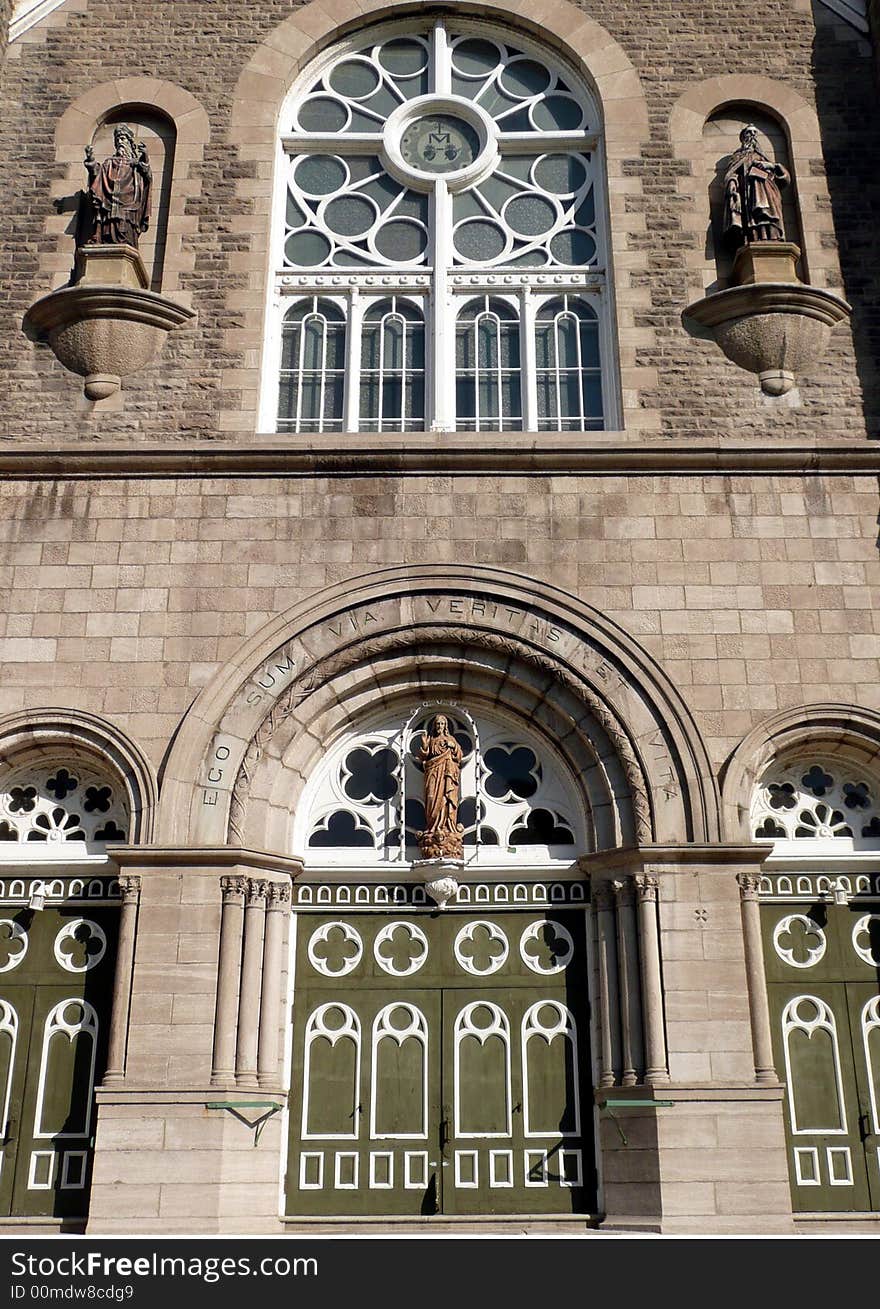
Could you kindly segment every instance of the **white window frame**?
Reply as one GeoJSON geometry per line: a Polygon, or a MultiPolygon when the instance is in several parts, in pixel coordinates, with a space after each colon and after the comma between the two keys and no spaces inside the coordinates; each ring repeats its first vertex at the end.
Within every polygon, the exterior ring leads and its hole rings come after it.
{"type": "MultiPolygon", "coordinates": [[[[323,295],[347,305],[347,363],[342,427],[311,435],[330,437],[359,432],[361,323],[369,299],[397,295],[423,302],[426,363],[425,432],[475,431],[456,421],[455,390],[448,381],[455,373],[455,342],[458,311],[469,299],[482,295],[515,297],[520,307],[522,424],[506,435],[538,434],[545,439],[555,429],[539,428],[535,371],[535,323],[540,303],[565,295],[581,297],[597,314],[605,431],[622,429],[622,413],[611,273],[606,163],[601,130],[524,135],[522,147],[530,152],[554,144],[580,145],[592,156],[596,216],[597,264],[578,269],[482,270],[453,265],[451,247],[452,217],[438,218],[437,208],[451,207],[451,197],[441,175],[431,198],[435,261],[431,268],[293,270],[280,264],[287,199],[288,157],[302,148],[303,138],[287,133],[298,100],[338,58],[360,51],[364,45],[364,32],[334,44],[314,61],[293,87],[282,109],[276,156],[276,180],[270,241],[270,285],[264,327],[263,372],[259,411],[260,431],[277,432],[283,320],[295,298],[323,295]]],[[[597,124],[600,120],[595,100],[582,78],[552,50],[511,29],[452,14],[448,17],[456,32],[510,41],[517,49],[563,71],[569,86],[597,124]]],[[[410,20],[375,25],[368,29],[370,44],[419,30],[419,21],[410,20]]],[[[311,142],[325,141],[325,148],[357,149],[357,134],[320,137],[313,135],[311,142]]],[[[447,89],[439,77],[435,87],[438,98],[447,89]]],[[[450,112],[460,108],[459,100],[449,95],[450,112]]],[[[375,151],[375,140],[359,148],[375,151]]],[[[445,19],[439,19],[433,30],[444,29],[445,19]]],[[[387,441],[390,432],[377,434],[387,441]]]]}

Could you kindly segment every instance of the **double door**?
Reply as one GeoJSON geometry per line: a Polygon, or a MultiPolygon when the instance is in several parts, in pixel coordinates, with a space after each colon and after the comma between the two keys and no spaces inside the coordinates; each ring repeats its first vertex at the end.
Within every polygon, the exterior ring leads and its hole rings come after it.
{"type": "Polygon", "coordinates": [[[114,958],[114,937],[117,911],[92,905],[35,911],[21,906],[0,906],[0,1186],[0,1215],[82,1217],[87,1215],[94,1132],[94,1085],[103,1068],[108,1008],[114,958]]]}
{"type": "Polygon", "coordinates": [[[287,1195],[290,1214],[382,1216],[592,1213],[596,1204],[583,912],[543,914],[511,913],[484,919],[458,913],[320,919],[303,915],[299,927],[287,1195]]]}
{"type": "Polygon", "coordinates": [[[766,966],[777,1071],[786,1088],[786,1124],[789,1170],[795,1212],[863,1212],[880,1210],[880,923],[880,905],[852,904],[845,906],[818,904],[799,906],[766,905],[763,910],[766,966]]]}

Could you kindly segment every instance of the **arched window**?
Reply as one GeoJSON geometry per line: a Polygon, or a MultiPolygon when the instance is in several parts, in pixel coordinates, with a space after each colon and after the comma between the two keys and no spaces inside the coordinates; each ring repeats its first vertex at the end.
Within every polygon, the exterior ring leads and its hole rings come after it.
{"type": "Polygon", "coordinates": [[[360,431],[412,431],[424,428],[425,408],[425,327],[422,307],[400,295],[374,301],[364,314],[362,333],[361,368],[360,431]]]}
{"type": "Polygon", "coordinates": [[[571,862],[589,847],[582,807],[566,767],[546,743],[517,723],[454,706],[433,706],[408,715],[389,712],[368,728],[349,732],[332,748],[309,780],[298,808],[294,847],[311,864],[398,864],[420,859],[418,833],[426,827],[423,773],[418,751],[422,735],[437,712],[445,713],[462,751],[458,820],[463,827],[464,860],[482,865],[571,862]]]}
{"type": "Polygon", "coordinates": [[[598,112],[587,89],[559,58],[531,41],[455,15],[381,27],[331,48],[302,76],[282,114],[283,163],[274,245],[273,298],[263,425],[283,431],[601,430],[615,411],[616,391],[608,366],[607,262],[598,112]],[[305,356],[303,324],[318,306],[334,305],[334,350],[305,356]]]}
{"type": "Polygon", "coordinates": [[[460,311],[457,323],[456,376],[457,394],[457,427],[467,430],[516,430],[522,427],[522,379],[519,317],[516,307],[503,299],[486,296],[466,303],[460,311]]]}
{"type": "Polygon", "coordinates": [[[751,835],[757,841],[833,839],[840,844],[841,852],[880,840],[880,790],[875,779],[860,766],[849,763],[843,756],[833,759],[803,755],[793,762],[784,764],[777,761],[765,772],[753,796],[750,820],[751,835]]]}
{"type": "Polygon", "coordinates": [[[61,852],[58,847],[63,845],[68,853],[103,847],[107,842],[122,842],[128,839],[130,820],[124,786],[102,770],[97,763],[67,755],[53,760],[42,758],[10,770],[0,780],[0,857],[14,844],[30,846],[29,853],[38,856],[40,849],[52,849],[55,859],[61,852]]]}
{"type": "Polygon", "coordinates": [[[327,299],[314,296],[299,301],[286,313],[283,325],[278,430],[300,432],[339,431],[343,424],[343,411],[346,327],[344,310],[339,304],[327,299]]]}

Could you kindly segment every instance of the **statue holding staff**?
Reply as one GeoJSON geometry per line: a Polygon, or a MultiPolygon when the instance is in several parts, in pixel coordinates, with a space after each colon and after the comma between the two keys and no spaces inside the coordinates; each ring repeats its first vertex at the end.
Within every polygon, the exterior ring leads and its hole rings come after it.
{"type": "Polygon", "coordinates": [[[782,165],[772,162],[759,148],[757,128],[750,124],[740,132],[740,147],[731,155],[724,177],[724,240],[733,250],[747,242],[785,241],[780,190],[790,183],[789,173],[782,165]]]}
{"type": "Polygon", "coordinates": [[[152,172],[146,146],[143,142],[136,143],[132,129],[127,124],[119,124],[114,130],[114,155],[100,163],[96,160],[91,146],[86,147],[84,162],[88,178],[85,210],[82,215],[84,230],[77,243],[107,245],[127,244],[137,248],[140,234],[148,229],[150,220],[152,172]]]}

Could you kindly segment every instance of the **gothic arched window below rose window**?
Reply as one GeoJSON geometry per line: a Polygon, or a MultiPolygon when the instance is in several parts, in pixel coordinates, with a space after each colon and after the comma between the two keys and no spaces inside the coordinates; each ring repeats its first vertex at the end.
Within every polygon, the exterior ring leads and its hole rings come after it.
{"type": "Polygon", "coordinates": [[[282,432],[591,431],[617,425],[618,389],[609,311],[609,269],[599,115],[588,89],[558,56],[520,35],[456,15],[378,27],[329,49],[301,76],[282,114],[282,160],[275,228],[268,358],[261,427],[282,432]]]}

